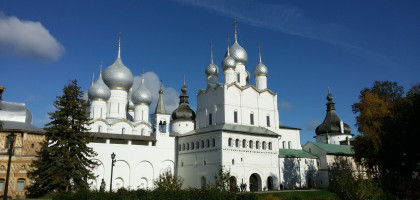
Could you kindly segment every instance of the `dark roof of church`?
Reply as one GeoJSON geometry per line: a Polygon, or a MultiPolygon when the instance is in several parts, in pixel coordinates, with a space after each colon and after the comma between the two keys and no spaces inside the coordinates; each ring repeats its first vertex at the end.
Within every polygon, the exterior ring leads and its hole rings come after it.
{"type": "Polygon", "coordinates": [[[342,122],[338,116],[335,109],[335,103],[331,100],[333,100],[333,97],[331,93],[328,93],[327,99],[328,101],[326,105],[327,107],[327,111],[326,116],[322,124],[321,124],[315,129],[316,135],[327,134],[333,135],[336,134],[350,134],[351,130],[350,126],[345,123],[343,123],[343,129],[345,130],[341,130],[341,122],[342,122]]]}
{"type": "Polygon", "coordinates": [[[175,120],[195,120],[196,116],[194,111],[189,107],[188,97],[189,99],[189,97],[186,92],[187,92],[187,88],[184,83],[184,85],[181,89],[182,94],[179,96],[180,100],[178,108],[175,109],[172,114],[172,119],[175,120]]]}

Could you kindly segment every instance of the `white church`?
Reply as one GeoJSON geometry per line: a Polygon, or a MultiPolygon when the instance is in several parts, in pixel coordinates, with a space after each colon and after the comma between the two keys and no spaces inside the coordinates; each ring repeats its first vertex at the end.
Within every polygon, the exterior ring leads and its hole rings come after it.
{"type": "Polygon", "coordinates": [[[151,105],[152,95],[144,83],[144,77],[140,86],[133,91],[133,73],[123,64],[120,54],[120,41],[118,47],[118,54],[115,62],[104,70],[88,90],[89,104],[88,112],[92,121],[89,127],[94,140],[89,145],[99,154],[94,159],[100,164],[93,171],[98,179],[90,181],[93,188],[99,189],[102,183],[109,189],[112,175],[112,190],[123,187],[132,189],[143,188],[153,189],[153,181],[163,172],[168,171],[184,180],[183,187],[202,187],[208,184],[215,184],[215,176],[221,166],[231,174],[231,179],[236,185],[247,184],[246,191],[275,190],[298,187],[328,187],[328,166],[319,165],[326,155],[334,155],[334,151],[326,153],[322,148],[311,147],[317,144],[351,147],[349,143],[340,145],[340,141],[348,141],[352,137],[349,126],[338,119],[332,103],[333,115],[327,110],[327,115],[315,142],[306,143],[303,149],[300,143],[300,129],[286,126],[280,123],[279,118],[277,94],[270,90],[267,85],[268,69],[263,63],[259,53],[259,61],[252,70],[256,85],[249,83],[251,73],[246,69],[248,57],[246,50],[237,43],[236,22],[235,24],[235,40],[232,46],[228,43],[226,55],[221,63],[223,83],[218,83],[219,68],[213,61],[213,55],[211,55],[211,62],[205,70],[207,84],[197,94],[197,110],[193,111],[189,106],[187,90],[185,83],[181,89],[179,107],[171,113],[167,113],[163,99],[163,91],[161,86],[157,105],[151,105]],[[116,156],[113,167],[111,156],[114,152],[116,156]],[[326,172],[318,176],[318,171],[325,168],[326,172]],[[149,116],[149,109],[154,109],[153,114],[149,116]],[[339,129],[330,130],[332,124],[339,129]],[[332,145],[330,141],[337,143],[332,145]]]}

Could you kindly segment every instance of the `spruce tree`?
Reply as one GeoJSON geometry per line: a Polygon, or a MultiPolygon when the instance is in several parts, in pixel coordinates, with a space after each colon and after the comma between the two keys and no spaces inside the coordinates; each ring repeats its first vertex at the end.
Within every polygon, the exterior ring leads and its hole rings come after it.
{"type": "Polygon", "coordinates": [[[54,104],[56,111],[49,113],[51,121],[45,127],[46,133],[46,137],[40,152],[38,152],[38,159],[33,162],[30,176],[34,182],[28,189],[30,196],[40,196],[53,191],[58,192],[89,189],[88,180],[94,178],[93,173],[89,170],[97,164],[91,158],[97,155],[92,148],[86,146],[91,140],[87,127],[89,123],[89,119],[86,115],[86,101],[82,99],[82,92],[77,84],[77,80],[73,80],[64,87],[62,96],[58,96],[54,104]]]}

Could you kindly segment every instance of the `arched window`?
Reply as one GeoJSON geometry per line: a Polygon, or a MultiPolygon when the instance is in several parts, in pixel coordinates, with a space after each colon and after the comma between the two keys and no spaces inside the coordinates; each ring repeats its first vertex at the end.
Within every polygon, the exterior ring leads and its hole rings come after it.
{"type": "Polygon", "coordinates": [[[243,139],[242,144],[242,148],[246,148],[246,141],[247,140],[243,139]]]}
{"type": "Polygon", "coordinates": [[[282,143],[283,149],[286,149],[286,141],[283,141],[282,143]]]}
{"type": "Polygon", "coordinates": [[[288,144],[288,149],[291,149],[292,145],[291,141],[289,141],[288,144]]]}
{"type": "Polygon", "coordinates": [[[208,138],[206,141],[207,144],[206,145],[208,149],[210,146],[210,142],[208,138]]]}
{"type": "Polygon", "coordinates": [[[212,113],[209,113],[209,125],[212,125],[212,113]]]}
{"type": "Polygon", "coordinates": [[[122,134],[125,134],[125,128],[122,128],[122,134]]]}
{"type": "Polygon", "coordinates": [[[199,141],[196,141],[196,148],[199,149],[199,141]]]}
{"type": "Polygon", "coordinates": [[[239,147],[239,139],[236,139],[235,142],[235,147],[239,147]]]}
{"type": "Polygon", "coordinates": [[[215,147],[215,144],[216,142],[214,138],[212,140],[212,147],[215,147]]]}
{"type": "Polygon", "coordinates": [[[191,150],[194,150],[194,142],[191,142],[191,150]]]}
{"type": "Polygon", "coordinates": [[[265,151],[266,147],[266,142],[264,140],[262,143],[262,149],[264,149],[265,151]]]}
{"type": "Polygon", "coordinates": [[[205,144],[204,146],[204,140],[201,140],[201,148],[204,148],[205,144]]]}
{"type": "Polygon", "coordinates": [[[101,132],[102,127],[100,126],[98,126],[98,132],[101,132]]]}
{"type": "Polygon", "coordinates": [[[228,146],[232,146],[232,138],[229,138],[228,141],[228,146]]]}
{"type": "Polygon", "coordinates": [[[187,143],[187,150],[190,150],[190,145],[191,144],[187,143]]]}
{"type": "Polygon", "coordinates": [[[256,141],[256,149],[259,149],[260,142],[258,141],[256,141]]]}
{"type": "Polygon", "coordinates": [[[182,144],[182,151],[185,151],[185,144],[182,144]]]}
{"type": "Polygon", "coordinates": [[[249,148],[251,148],[252,150],[253,146],[253,141],[251,139],[249,142],[249,148]]]}
{"type": "Polygon", "coordinates": [[[250,113],[250,124],[253,125],[254,125],[254,114],[252,113],[250,113]]]}
{"type": "Polygon", "coordinates": [[[309,153],[311,153],[311,148],[309,148],[309,153]]]}
{"type": "Polygon", "coordinates": [[[234,111],[234,123],[238,123],[238,112],[236,111],[234,111]]]}
{"type": "Polygon", "coordinates": [[[144,132],[146,131],[143,129],[141,129],[141,135],[144,136],[146,134],[144,132]]]}
{"type": "Polygon", "coordinates": [[[270,142],[269,141],[268,146],[269,150],[272,150],[272,143],[270,142]]]}
{"type": "Polygon", "coordinates": [[[19,191],[23,191],[25,187],[25,184],[26,180],[22,178],[19,178],[17,181],[17,186],[16,190],[19,191]]]}
{"type": "Polygon", "coordinates": [[[270,116],[268,114],[266,117],[267,125],[267,127],[270,127],[270,116]]]}

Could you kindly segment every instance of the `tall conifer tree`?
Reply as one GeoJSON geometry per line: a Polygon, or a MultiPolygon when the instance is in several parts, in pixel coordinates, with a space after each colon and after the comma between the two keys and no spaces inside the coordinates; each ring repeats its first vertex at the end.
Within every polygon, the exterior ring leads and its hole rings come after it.
{"type": "Polygon", "coordinates": [[[28,189],[31,196],[40,196],[52,191],[56,192],[89,189],[88,180],[94,178],[93,173],[89,170],[97,164],[90,159],[97,154],[87,144],[92,140],[86,127],[89,123],[89,119],[86,115],[86,101],[82,99],[82,92],[77,84],[77,80],[74,80],[64,87],[62,96],[58,96],[54,104],[56,111],[49,113],[51,122],[47,123],[45,128],[46,132],[46,137],[38,156],[38,160],[34,161],[32,165],[33,169],[30,173],[30,177],[35,181],[28,189]]]}

